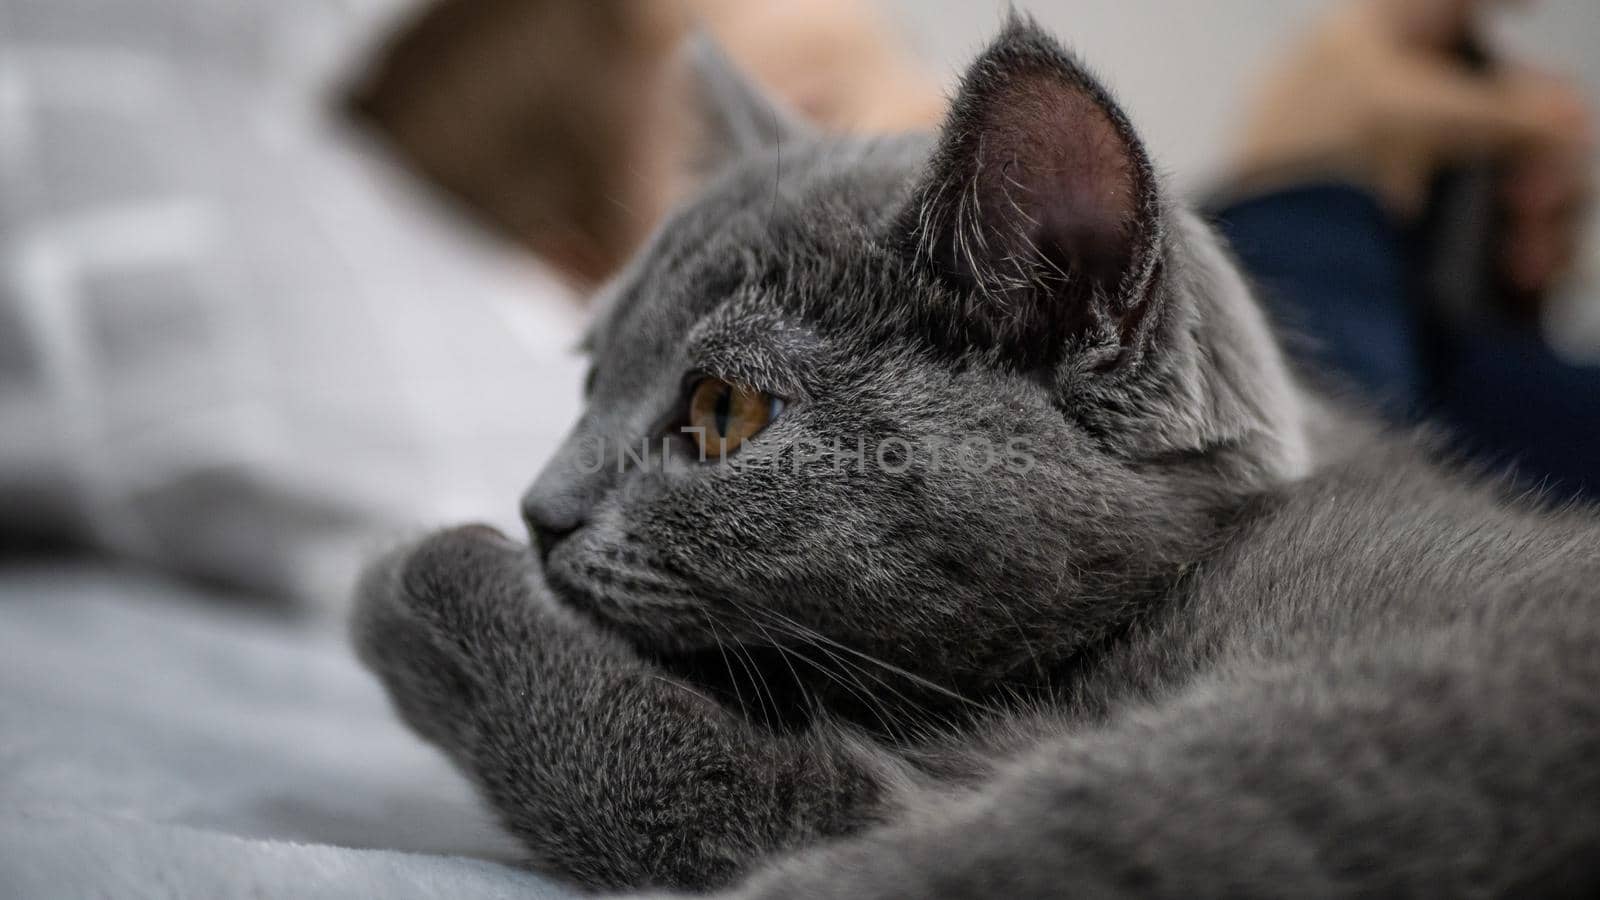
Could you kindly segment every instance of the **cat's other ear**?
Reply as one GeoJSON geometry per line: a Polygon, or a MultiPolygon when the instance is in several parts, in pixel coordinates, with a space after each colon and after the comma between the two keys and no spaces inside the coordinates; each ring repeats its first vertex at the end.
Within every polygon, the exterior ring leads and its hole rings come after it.
{"type": "Polygon", "coordinates": [[[685,46],[684,54],[690,89],[690,102],[695,113],[693,142],[697,150],[690,164],[700,174],[713,174],[734,161],[805,137],[810,131],[809,125],[778,98],[771,97],[731,60],[715,39],[701,27],[690,34],[685,46]]]}
{"type": "Polygon", "coordinates": [[[942,317],[948,339],[999,347],[1025,367],[1051,367],[1070,353],[1094,355],[1097,366],[1114,364],[1138,348],[1150,319],[1163,225],[1155,172],[1127,117],[1083,67],[1031,21],[1014,15],[1000,36],[967,71],[943,127],[933,159],[899,224],[919,262],[955,284],[962,308],[942,317]]]}

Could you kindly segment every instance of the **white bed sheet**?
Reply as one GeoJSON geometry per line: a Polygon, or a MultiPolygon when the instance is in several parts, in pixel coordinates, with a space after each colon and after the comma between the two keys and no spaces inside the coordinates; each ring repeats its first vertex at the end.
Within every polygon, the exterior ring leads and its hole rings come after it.
{"type": "Polygon", "coordinates": [[[125,570],[33,566],[0,569],[0,896],[17,898],[90,897],[502,897],[535,898],[570,896],[550,882],[512,864],[518,851],[444,759],[401,727],[376,682],[361,669],[338,636],[279,623],[161,578],[125,570]]]}

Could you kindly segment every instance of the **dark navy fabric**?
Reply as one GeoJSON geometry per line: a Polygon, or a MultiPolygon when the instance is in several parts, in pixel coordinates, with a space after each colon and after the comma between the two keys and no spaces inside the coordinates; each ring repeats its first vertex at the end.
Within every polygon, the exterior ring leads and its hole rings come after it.
{"type": "Polygon", "coordinates": [[[1309,184],[1253,197],[1221,207],[1212,215],[1289,339],[1290,348],[1310,372],[1331,374],[1400,422],[1427,416],[1448,426],[1460,450],[1491,467],[1514,465],[1521,478],[1559,498],[1578,496],[1600,499],[1600,368],[1573,366],[1556,357],[1532,326],[1509,321],[1472,329],[1452,328],[1419,312],[1425,307],[1415,295],[1411,237],[1365,191],[1339,184],[1309,184]]]}
{"type": "Polygon", "coordinates": [[[1463,450],[1495,466],[1513,464],[1529,485],[1544,488],[1558,498],[1575,494],[1600,500],[1600,368],[1570,365],[1552,353],[1536,329],[1512,326],[1501,332],[1473,332],[1451,335],[1451,345],[1438,361],[1437,416],[1457,434],[1463,450]]]}
{"type": "Polygon", "coordinates": [[[1343,185],[1309,185],[1252,198],[1224,208],[1215,218],[1290,344],[1312,373],[1338,373],[1347,384],[1398,417],[1416,414],[1424,405],[1427,380],[1422,360],[1418,321],[1407,298],[1408,277],[1404,235],[1368,194],[1343,185]]]}

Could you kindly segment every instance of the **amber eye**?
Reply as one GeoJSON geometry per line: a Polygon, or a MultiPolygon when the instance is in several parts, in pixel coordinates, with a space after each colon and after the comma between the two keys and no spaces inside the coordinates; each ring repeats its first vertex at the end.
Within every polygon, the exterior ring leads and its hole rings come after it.
{"type": "Polygon", "coordinates": [[[755,388],[708,376],[695,384],[689,403],[688,426],[685,430],[695,442],[704,459],[717,459],[731,453],[745,441],[753,437],[766,427],[782,409],[783,401],[755,388]]]}

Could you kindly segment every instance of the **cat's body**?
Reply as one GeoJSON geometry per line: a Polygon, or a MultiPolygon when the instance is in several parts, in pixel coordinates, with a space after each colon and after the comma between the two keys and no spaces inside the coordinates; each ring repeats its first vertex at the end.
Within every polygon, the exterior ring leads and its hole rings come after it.
{"type": "Polygon", "coordinates": [[[1015,22],[971,72],[937,146],[917,140],[796,139],[753,155],[677,216],[615,287],[590,341],[597,365],[590,410],[526,501],[539,555],[479,528],[446,532],[373,568],[362,587],[357,641],[409,722],[469,773],[540,866],[595,887],[729,887],[753,896],[1037,897],[1084,894],[1595,892],[1600,884],[1600,525],[1588,510],[1555,511],[1435,466],[1420,439],[1388,435],[1319,401],[1292,380],[1245,286],[1205,226],[1163,200],[1136,138],[1100,88],[1037,31],[1015,22]],[[673,443],[685,391],[709,375],[786,400],[733,457],[706,462],[673,443]],[[936,464],[936,449],[954,438],[1012,448],[1015,466],[936,464]]]}

